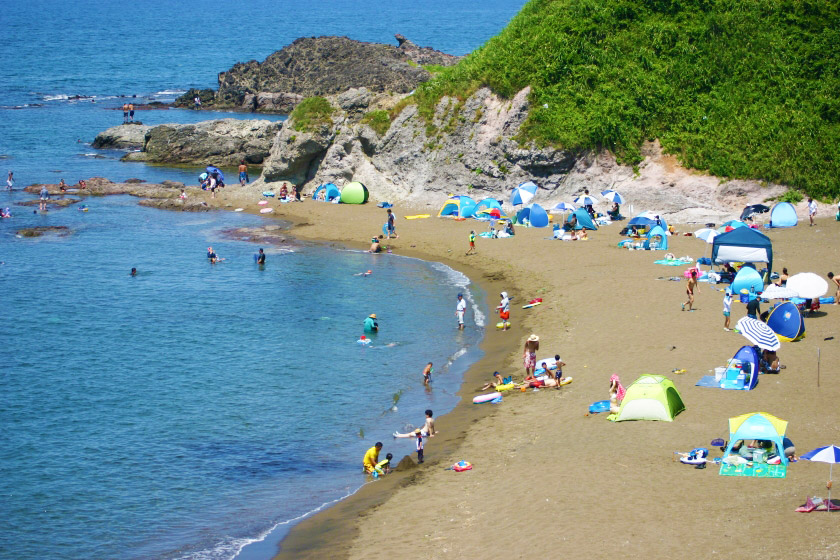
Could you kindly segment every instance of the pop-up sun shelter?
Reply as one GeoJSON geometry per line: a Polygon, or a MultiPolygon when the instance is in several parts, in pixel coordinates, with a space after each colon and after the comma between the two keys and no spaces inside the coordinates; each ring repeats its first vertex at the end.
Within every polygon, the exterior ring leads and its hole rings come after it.
{"type": "Polygon", "coordinates": [[[516,223],[523,224],[527,222],[530,227],[539,227],[537,228],[547,227],[549,223],[549,216],[540,204],[531,204],[520,210],[516,217],[516,223]]]}
{"type": "Polygon", "coordinates": [[[747,227],[741,227],[719,235],[714,238],[711,258],[713,262],[719,263],[730,262],[760,262],[768,264],[768,270],[772,270],[772,244],[769,238],[755,229],[747,227]]]}
{"type": "Polygon", "coordinates": [[[788,460],[784,452],[784,438],[788,422],[765,412],[755,412],[746,414],[729,419],[729,440],[721,466],[720,474],[727,476],[745,476],[783,478],[786,474],[786,467],[788,460]],[[778,455],[781,461],[781,465],[768,465],[759,461],[753,462],[743,457],[738,457],[738,452],[732,450],[739,441],[745,447],[750,440],[760,440],[772,442],[774,448],[772,452],[778,455]]]}
{"type": "Polygon", "coordinates": [[[507,217],[497,199],[489,198],[485,198],[478,203],[473,210],[473,217],[480,218],[487,215],[487,213],[493,210],[498,210],[499,216],[496,218],[502,219],[506,219],[507,217]]]}
{"type": "Polygon", "coordinates": [[[727,389],[736,389],[751,390],[755,388],[758,382],[760,369],[760,356],[755,346],[742,346],[730,360],[727,372],[731,370],[740,370],[744,375],[744,382],[742,387],[739,383],[735,383],[736,380],[727,378],[720,387],[727,389]],[[740,368],[733,367],[740,362],[740,368]]]}
{"type": "Polygon", "coordinates": [[[568,216],[566,223],[571,223],[573,216],[575,219],[575,224],[573,228],[575,230],[580,230],[584,229],[593,230],[597,230],[597,226],[585,208],[578,208],[568,216]]]}
{"type": "Polygon", "coordinates": [[[804,320],[797,306],[791,302],[783,302],[771,310],[766,322],[767,326],[771,328],[777,335],[780,340],[787,341],[795,341],[800,339],[805,336],[805,329],[804,320]]]}
{"type": "Polygon", "coordinates": [[[683,402],[672,381],[662,376],[650,375],[642,375],[628,388],[620,406],[618,413],[610,417],[613,421],[638,420],[649,420],[672,421],[675,416],[685,409],[683,402]]]}
{"type": "Polygon", "coordinates": [[[736,275],[731,285],[732,291],[736,298],[738,297],[742,290],[753,291],[757,293],[762,291],[764,286],[763,280],[757,271],[753,268],[749,266],[743,266],[736,275]]]}
{"type": "Polygon", "coordinates": [[[470,196],[452,196],[444,203],[439,212],[438,217],[446,217],[448,216],[466,218],[472,216],[476,203],[470,196]]]}
{"type": "Polygon", "coordinates": [[[332,201],[337,198],[340,198],[341,193],[334,183],[327,183],[321,185],[313,192],[312,199],[315,200],[321,200],[322,194],[323,192],[323,200],[328,201],[332,201]]]}
{"type": "Polygon", "coordinates": [[[665,230],[660,226],[657,225],[652,228],[647,235],[647,238],[644,243],[643,248],[647,250],[668,250],[668,242],[665,230]]]}
{"type": "Polygon", "coordinates": [[[363,204],[367,202],[369,195],[367,187],[360,182],[354,181],[345,185],[341,191],[340,200],[341,203],[350,204],[363,204]]]}
{"type": "Polygon", "coordinates": [[[779,202],[772,208],[770,216],[770,228],[783,228],[796,226],[798,222],[798,218],[794,206],[788,202],[779,202]]]}

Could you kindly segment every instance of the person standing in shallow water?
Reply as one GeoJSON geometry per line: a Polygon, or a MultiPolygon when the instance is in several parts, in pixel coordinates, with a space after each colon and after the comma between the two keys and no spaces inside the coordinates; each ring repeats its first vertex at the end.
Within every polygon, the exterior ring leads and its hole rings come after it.
{"type": "Polygon", "coordinates": [[[266,256],[263,249],[261,248],[260,247],[257,257],[257,262],[260,266],[265,264],[266,256]]]}
{"type": "Polygon", "coordinates": [[[239,181],[241,186],[243,186],[249,182],[249,178],[247,170],[247,166],[245,160],[241,160],[241,161],[238,167],[239,175],[239,181]]]}
{"type": "Polygon", "coordinates": [[[14,182],[13,173],[14,172],[10,170],[8,173],[7,182],[6,180],[7,190],[11,192],[14,182]]]}
{"type": "Polygon", "coordinates": [[[467,305],[465,299],[463,298],[463,294],[459,293],[457,297],[456,314],[458,325],[458,330],[464,330],[464,317],[467,305]]]}

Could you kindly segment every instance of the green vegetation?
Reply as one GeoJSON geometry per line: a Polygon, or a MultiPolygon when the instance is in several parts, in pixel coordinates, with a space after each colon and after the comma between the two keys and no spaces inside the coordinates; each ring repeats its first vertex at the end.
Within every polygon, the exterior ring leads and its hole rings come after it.
{"type": "Polygon", "coordinates": [[[290,116],[294,122],[294,130],[302,132],[312,132],[317,128],[324,125],[328,125],[332,122],[330,118],[335,109],[324,97],[311,97],[303,100],[295,107],[290,116]]]}
{"type": "Polygon", "coordinates": [[[803,196],[801,192],[794,190],[789,190],[780,197],[779,196],[779,201],[784,202],[788,202],[792,204],[796,204],[799,203],[803,200],[803,196]]]}
{"type": "Polygon", "coordinates": [[[366,113],[361,120],[361,123],[369,125],[379,136],[383,136],[387,132],[390,127],[391,119],[388,111],[382,110],[374,110],[366,113]]]}
{"type": "MultiPolygon", "coordinates": [[[[781,182],[820,198],[840,195],[840,39],[840,2],[836,0],[645,0],[531,0],[499,35],[452,68],[444,69],[420,87],[410,101],[428,125],[433,121],[435,105],[445,94],[463,100],[484,85],[506,98],[531,85],[531,110],[517,140],[573,150],[608,148],[627,164],[641,161],[640,146],[647,139],[659,139],[666,151],[677,155],[685,166],[706,170],[718,176],[781,182]]],[[[405,106],[405,102],[392,111],[392,118],[405,106]]]]}
{"type": "Polygon", "coordinates": [[[421,66],[426,70],[433,75],[439,73],[443,71],[447,68],[446,66],[433,64],[421,66]]]}

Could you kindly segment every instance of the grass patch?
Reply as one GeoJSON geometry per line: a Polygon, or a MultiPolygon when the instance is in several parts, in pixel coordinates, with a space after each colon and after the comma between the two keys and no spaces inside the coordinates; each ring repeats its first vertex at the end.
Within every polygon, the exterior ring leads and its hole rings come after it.
{"type": "Polygon", "coordinates": [[[501,33],[453,67],[441,69],[410,98],[427,124],[433,122],[435,106],[444,95],[464,100],[484,85],[506,99],[531,85],[530,111],[517,139],[521,143],[572,150],[608,149],[629,165],[641,162],[641,143],[658,137],[667,152],[677,155],[684,165],[724,177],[757,179],[785,184],[820,199],[840,196],[840,110],[840,10],[837,1],[761,0],[728,3],[709,0],[614,0],[530,0],[501,33]]]}
{"type": "Polygon", "coordinates": [[[374,110],[376,111],[371,111],[365,114],[361,120],[361,123],[369,125],[379,136],[383,136],[387,132],[390,127],[391,119],[389,112],[384,110],[374,110]]]}
{"type": "Polygon", "coordinates": [[[294,130],[301,132],[311,132],[322,126],[331,124],[331,116],[335,109],[324,97],[311,97],[303,100],[297,105],[290,115],[294,122],[294,130]]]}

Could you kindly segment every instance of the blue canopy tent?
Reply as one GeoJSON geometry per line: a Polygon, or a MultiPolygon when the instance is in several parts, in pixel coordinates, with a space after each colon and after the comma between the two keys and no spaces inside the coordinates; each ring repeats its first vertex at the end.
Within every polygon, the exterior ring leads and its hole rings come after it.
{"type": "Polygon", "coordinates": [[[795,341],[805,337],[805,327],[804,320],[799,310],[795,304],[791,302],[784,302],[772,308],[768,316],[766,323],[777,335],[780,340],[787,341],[795,341]]]}
{"type": "Polygon", "coordinates": [[[764,287],[764,283],[762,278],[758,272],[753,268],[749,266],[743,266],[738,272],[732,282],[731,287],[733,294],[740,294],[744,289],[748,292],[753,291],[757,293],[762,291],[764,287]]]}
{"type": "Polygon", "coordinates": [[[772,270],[772,263],[773,257],[771,241],[767,236],[755,229],[747,227],[740,227],[714,237],[711,259],[714,263],[735,262],[758,262],[767,263],[768,270],[772,270]]]}
{"type": "Polygon", "coordinates": [[[780,202],[773,207],[770,214],[770,228],[783,228],[796,226],[798,222],[798,218],[794,206],[788,202],[780,202]]]}
{"type": "Polygon", "coordinates": [[[495,219],[504,219],[508,218],[497,199],[490,198],[485,198],[476,204],[472,212],[472,217],[479,218],[486,217],[489,212],[493,210],[498,210],[499,216],[495,219]]]}
{"type": "Polygon", "coordinates": [[[520,224],[527,223],[531,227],[539,227],[537,228],[547,227],[549,223],[549,217],[545,210],[538,204],[531,204],[520,210],[516,217],[516,222],[520,224]]]}
{"type": "Polygon", "coordinates": [[[511,204],[514,206],[528,204],[530,201],[536,194],[538,187],[535,183],[530,181],[522,183],[512,191],[511,204]]]}
{"type": "Polygon", "coordinates": [[[574,222],[572,229],[577,230],[585,229],[592,230],[598,230],[597,226],[585,208],[578,208],[567,217],[566,224],[570,225],[574,222]]]}
{"type": "Polygon", "coordinates": [[[215,166],[209,165],[206,168],[206,172],[215,175],[218,182],[224,183],[224,175],[222,171],[215,166]]]}
{"type": "Polygon", "coordinates": [[[643,246],[644,249],[649,250],[668,250],[668,239],[665,231],[661,226],[655,225],[649,232],[643,246]]]}
{"type": "Polygon", "coordinates": [[[476,203],[471,197],[457,195],[449,198],[442,206],[437,217],[445,217],[449,216],[466,218],[472,216],[476,203]]]}
{"type": "Polygon", "coordinates": [[[319,200],[323,192],[323,200],[327,201],[331,201],[337,198],[340,198],[340,191],[335,184],[331,183],[321,184],[313,193],[312,198],[314,200],[319,200]]]}
{"type": "Polygon", "coordinates": [[[730,365],[734,363],[740,362],[741,366],[740,371],[744,373],[746,377],[743,387],[733,383],[728,380],[723,382],[720,388],[727,389],[734,389],[751,390],[755,388],[758,382],[760,370],[760,355],[756,346],[742,346],[730,360],[730,365]]]}

